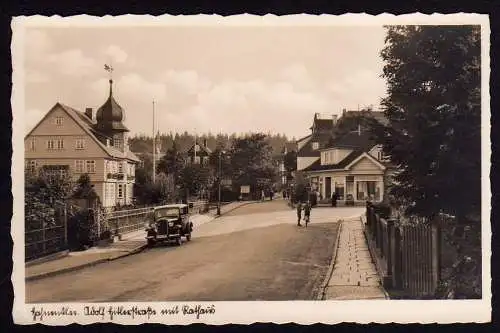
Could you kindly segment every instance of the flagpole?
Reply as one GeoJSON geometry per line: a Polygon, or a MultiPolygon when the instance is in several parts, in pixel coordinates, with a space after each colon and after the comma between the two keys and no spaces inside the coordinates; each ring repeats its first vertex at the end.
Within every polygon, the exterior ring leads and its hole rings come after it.
{"type": "Polygon", "coordinates": [[[152,142],[153,150],[153,160],[152,179],[153,183],[155,183],[156,165],[156,147],[155,128],[155,102],[153,99],[153,133],[152,131],[153,137],[153,144],[152,142]]]}

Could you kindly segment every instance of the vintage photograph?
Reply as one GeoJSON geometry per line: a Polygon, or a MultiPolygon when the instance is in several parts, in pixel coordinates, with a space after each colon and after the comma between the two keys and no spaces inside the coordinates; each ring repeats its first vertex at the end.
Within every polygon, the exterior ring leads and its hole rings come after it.
{"type": "MultiPolygon", "coordinates": [[[[489,300],[489,265],[490,252],[484,253],[484,242],[489,242],[489,158],[485,160],[489,139],[489,58],[483,58],[489,51],[487,16],[461,21],[406,23],[402,20],[372,20],[364,15],[360,21],[311,20],[309,24],[280,24],[280,17],[267,25],[263,19],[240,25],[222,17],[177,24],[174,18],[156,21],[146,18],[125,24],[117,18],[108,18],[109,25],[90,20],[51,18],[19,22],[15,69],[18,107],[13,111],[24,168],[17,164],[19,194],[24,195],[24,221],[14,221],[19,229],[15,263],[22,280],[16,280],[16,293],[33,322],[58,313],[70,316],[72,312],[99,320],[143,310],[108,310],[108,304],[200,303],[193,312],[206,315],[215,312],[219,301],[321,301],[378,301],[389,306],[393,300],[489,300]],[[49,312],[35,305],[70,304],[49,312]],[[71,310],[71,303],[86,305],[71,310]]],[[[169,311],[185,311],[172,305],[169,311]]]]}

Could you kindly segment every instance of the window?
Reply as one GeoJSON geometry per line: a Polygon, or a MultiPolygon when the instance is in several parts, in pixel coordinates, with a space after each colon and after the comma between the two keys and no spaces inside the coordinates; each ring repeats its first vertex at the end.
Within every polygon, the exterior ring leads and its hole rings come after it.
{"type": "Polygon", "coordinates": [[[50,139],[51,140],[47,140],[47,149],[52,150],[53,150],[55,146],[54,144],[54,140],[50,139]]]}
{"type": "Polygon", "coordinates": [[[35,139],[31,139],[29,143],[29,150],[31,151],[35,151],[36,149],[36,141],[35,139]]]}
{"type": "Polygon", "coordinates": [[[57,149],[59,150],[64,149],[64,140],[60,139],[58,139],[57,142],[57,149]]]}
{"type": "Polygon", "coordinates": [[[118,191],[117,192],[117,197],[119,198],[123,198],[123,184],[118,184],[117,187],[118,191]]]}
{"type": "Polygon", "coordinates": [[[115,148],[122,149],[123,142],[121,138],[116,137],[114,138],[113,139],[113,145],[115,148]]]}
{"type": "Polygon", "coordinates": [[[209,160],[209,157],[208,156],[204,156],[203,159],[203,164],[206,164],[204,165],[208,164],[209,160]]]}
{"type": "Polygon", "coordinates": [[[63,117],[56,117],[55,120],[55,124],[58,126],[62,126],[63,124],[63,117]]]}
{"type": "Polygon", "coordinates": [[[76,160],[75,163],[75,172],[78,173],[83,173],[85,171],[84,166],[84,161],[82,160],[76,160]]]}
{"type": "Polygon", "coordinates": [[[123,164],[122,162],[118,162],[118,173],[123,173],[123,164]]]}
{"type": "Polygon", "coordinates": [[[76,142],[76,148],[77,150],[84,149],[85,141],[84,139],[77,139],[76,142]]]}
{"type": "Polygon", "coordinates": [[[319,149],[319,143],[317,142],[313,142],[312,144],[312,148],[315,150],[319,149]]]}
{"type": "Polygon", "coordinates": [[[200,162],[200,156],[196,156],[194,159],[194,163],[197,164],[201,163],[200,162]]]}
{"type": "Polygon", "coordinates": [[[51,181],[57,180],[59,178],[67,176],[69,172],[69,165],[45,165],[42,167],[45,174],[49,177],[47,178],[51,181]]]}
{"type": "Polygon", "coordinates": [[[35,174],[36,173],[37,161],[35,160],[26,160],[25,165],[26,171],[31,174],[35,174]]]}
{"type": "Polygon", "coordinates": [[[87,160],[86,163],[86,169],[87,173],[95,173],[95,161],[93,160],[87,160]]]}

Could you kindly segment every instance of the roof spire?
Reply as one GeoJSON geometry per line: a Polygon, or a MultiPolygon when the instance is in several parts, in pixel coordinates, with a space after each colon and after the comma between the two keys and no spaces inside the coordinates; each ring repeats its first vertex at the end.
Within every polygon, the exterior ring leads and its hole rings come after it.
{"type": "Polygon", "coordinates": [[[110,98],[112,95],[112,82],[113,84],[112,75],[114,70],[112,66],[105,63],[104,68],[109,74],[110,93],[110,98]]]}

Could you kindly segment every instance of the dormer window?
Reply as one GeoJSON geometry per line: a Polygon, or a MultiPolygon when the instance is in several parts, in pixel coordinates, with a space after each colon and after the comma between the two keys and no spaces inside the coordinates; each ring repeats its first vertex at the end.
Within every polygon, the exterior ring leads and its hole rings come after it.
{"type": "Polygon", "coordinates": [[[319,149],[319,142],[313,142],[312,145],[312,149],[315,150],[319,149]]]}
{"type": "Polygon", "coordinates": [[[55,117],[55,124],[58,126],[62,126],[63,124],[63,117],[55,117]]]}

